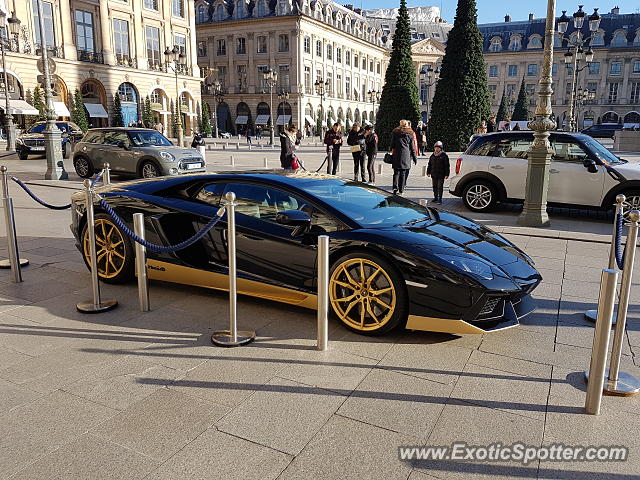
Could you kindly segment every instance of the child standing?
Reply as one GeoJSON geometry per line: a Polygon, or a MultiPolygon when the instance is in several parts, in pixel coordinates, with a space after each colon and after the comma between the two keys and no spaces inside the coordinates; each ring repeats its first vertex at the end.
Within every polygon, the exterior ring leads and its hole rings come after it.
{"type": "Polygon", "coordinates": [[[433,203],[438,204],[442,204],[443,189],[444,185],[444,180],[448,178],[450,174],[450,161],[448,155],[443,150],[443,145],[441,141],[437,141],[434,145],[434,152],[429,158],[427,170],[427,176],[431,177],[434,195],[433,203]]]}

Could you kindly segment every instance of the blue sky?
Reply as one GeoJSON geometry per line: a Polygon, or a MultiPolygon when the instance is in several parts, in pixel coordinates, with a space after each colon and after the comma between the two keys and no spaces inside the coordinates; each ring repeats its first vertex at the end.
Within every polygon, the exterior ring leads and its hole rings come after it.
{"type": "MultiPolygon", "coordinates": [[[[531,0],[527,2],[520,0],[506,2],[499,0],[477,0],[479,23],[503,22],[505,14],[509,14],[513,20],[526,20],[529,13],[533,13],[536,18],[546,17],[547,0],[531,0]]],[[[609,13],[614,6],[620,6],[620,13],[634,13],[640,8],[640,3],[636,0],[599,0],[595,2],[564,0],[557,0],[556,5],[557,16],[559,16],[562,10],[567,10],[567,14],[571,14],[577,10],[579,3],[584,4],[584,11],[590,15],[597,6],[600,13],[609,13]]],[[[457,0],[408,0],[408,6],[432,5],[441,7],[442,17],[452,24],[454,18],[457,0]]],[[[379,8],[388,8],[399,5],[399,0],[370,0],[362,3],[363,7],[368,9],[379,8]]],[[[359,8],[360,3],[356,0],[352,2],[359,8]]],[[[342,3],[352,3],[344,0],[342,3]]]]}

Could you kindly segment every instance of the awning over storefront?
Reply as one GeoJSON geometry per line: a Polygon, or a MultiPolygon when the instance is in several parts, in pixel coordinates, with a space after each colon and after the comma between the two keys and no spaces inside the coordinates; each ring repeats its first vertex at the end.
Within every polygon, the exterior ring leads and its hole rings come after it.
{"type": "Polygon", "coordinates": [[[192,112],[182,112],[186,115],[190,117],[197,117],[197,114],[192,112]]]}
{"type": "Polygon", "coordinates": [[[88,103],[83,103],[88,112],[90,118],[108,118],[108,115],[102,104],[88,103]]]}
{"type": "Polygon", "coordinates": [[[291,115],[279,115],[276,121],[276,125],[287,125],[289,122],[291,118],[291,115]]]}
{"type": "Polygon", "coordinates": [[[314,120],[311,116],[307,115],[305,117],[305,121],[311,126],[315,125],[316,122],[314,120]]]}
{"type": "Polygon", "coordinates": [[[163,110],[160,108],[152,108],[152,110],[160,114],[161,115],[171,115],[172,112],[171,111],[163,110]]]}
{"type": "Polygon", "coordinates": [[[247,124],[248,120],[248,116],[244,115],[240,115],[236,117],[236,119],[235,123],[238,125],[242,125],[247,124]]]}
{"type": "MultiPolygon", "coordinates": [[[[9,99],[10,104],[9,109],[9,113],[13,115],[38,115],[39,111],[34,107],[24,100],[18,99],[13,99],[9,99]]],[[[0,100],[0,110],[4,111],[6,103],[3,96],[0,100]]]]}
{"type": "Polygon", "coordinates": [[[70,117],[71,115],[66,105],[62,102],[53,102],[54,110],[56,116],[61,117],[70,117]]]}
{"type": "Polygon", "coordinates": [[[264,115],[258,115],[255,122],[258,125],[265,125],[269,122],[270,116],[271,115],[267,115],[263,114],[264,115]]]}

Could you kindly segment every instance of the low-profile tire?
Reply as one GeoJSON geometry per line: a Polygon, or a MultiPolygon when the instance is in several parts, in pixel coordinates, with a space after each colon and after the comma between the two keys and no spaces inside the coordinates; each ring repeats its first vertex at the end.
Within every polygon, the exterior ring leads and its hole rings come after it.
{"type": "Polygon", "coordinates": [[[28,153],[24,151],[20,151],[18,154],[19,159],[22,160],[27,160],[28,158],[28,153]]]}
{"type": "Polygon", "coordinates": [[[380,256],[362,252],[352,252],[338,259],[332,264],[329,282],[329,300],[333,314],[349,329],[362,335],[380,335],[390,331],[406,321],[408,312],[408,299],[405,285],[401,274],[392,264],[380,256]]]}
{"type": "Polygon", "coordinates": [[[140,168],[140,178],[154,178],[160,176],[160,171],[157,165],[152,161],[145,161],[140,168]]]}
{"type": "Polygon", "coordinates": [[[494,184],[488,181],[480,179],[473,179],[464,186],[462,197],[464,205],[470,210],[476,212],[488,212],[495,208],[497,201],[497,190],[494,184]]]}
{"type": "Polygon", "coordinates": [[[94,175],[95,171],[90,161],[87,157],[83,156],[78,156],[73,161],[75,172],[82,178],[89,178],[94,175]]]}
{"type": "MultiPolygon", "coordinates": [[[[95,215],[95,225],[98,273],[98,277],[102,282],[116,284],[128,282],[134,277],[134,251],[129,237],[116,225],[108,214],[100,213],[95,215]]],[[[82,231],[81,240],[82,253],[87,268],[91,268],[89,245],[89,236],[86,222],[82,231]]]]}

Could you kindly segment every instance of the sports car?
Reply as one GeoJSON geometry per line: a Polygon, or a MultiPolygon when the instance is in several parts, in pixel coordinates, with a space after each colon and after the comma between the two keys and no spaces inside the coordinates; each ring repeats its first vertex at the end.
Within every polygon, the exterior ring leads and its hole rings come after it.
{"type": "MultiPolygon", "coordinates": [[[[132,213],[145,213],[146,239],[155,244],[174,245],[198,233],[216,213],[228,191],[237,195],[236,219],[237,285],[239,293],[314,309],[317,303],[316,267],[318,234],[330,236],[330,302],[332,313],[349,329],[367,335],[381,334],[396,328],[454,333],[486,333],[512,327],[536,307],[530,294],[542,279],[528,256],[509,241],[485,227],[455,214],[427,207],[366,184],[320,174],[290,174],[268,171],[237,173],[196,174],[134,181],[98,187],[96,191],[132,229],[132,213]]],[[[221,290],[228,289],[227,231],[225,217],[198,242],[183,250],[161,254],[148,251],[148,278],[221,290]]],[[[131,281],[135,273],[133,242],[96,203],[95,224],[99,278],[108,283],[131,281]]],[[[82,191],[72,195],[72,232],[88,267],[89,257],[86,206],[82,191]]]]}

